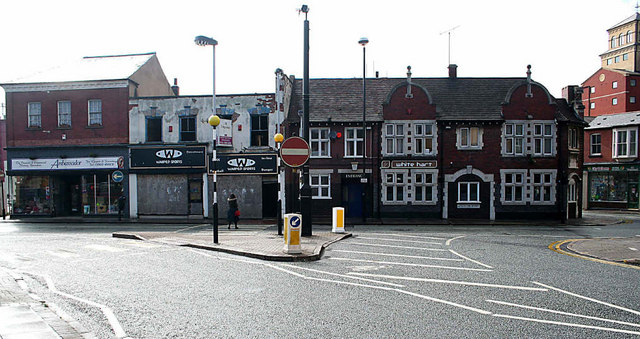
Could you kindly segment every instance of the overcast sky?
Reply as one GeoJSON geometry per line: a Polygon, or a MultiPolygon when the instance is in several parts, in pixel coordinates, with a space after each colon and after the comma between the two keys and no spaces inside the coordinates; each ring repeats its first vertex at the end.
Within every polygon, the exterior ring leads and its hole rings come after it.
{"type": "MultiPolygon", "coordinates": [[[[448,62],[448,34],[443,32],[455,27],[451,34],[451,63],[457,64],[459,77],[524,77],[527,63],[532,65],[533,79],[544,84],[554,96],[560,97],[562,86],[579,84],[600,67],[600,54],[607,50],[607,29],[635,13],[636,2],[629,0],[569,0],[402,1],[302,0],[254,1],[230,0],[183,1],[112,0],[106,1],[23,0],[3,2],[0,13],[0,82],[11,80],[85,56],[156,52],[169,82],[178,77],[182,95],[211,93],[212,48],[196,46],[193,41],[196,34],[216,38],[216,90],[218,94],[265,93],[274,91],[275,69],[280,68],[287,74],[301,78],[303,74],[303,16],[296,11],[303,4],[309,5],[310,37],[310,78],[352,78],[362,76],[362,47],[357,43],[361,36],[367,37],[367,77],[378,71],[381,77],[406,77],[406,66],[411,64],[413,77],[446,77],[448,62]]],[[[0,88],[0,102],[4,102],[4,93],[0,88]]]]}

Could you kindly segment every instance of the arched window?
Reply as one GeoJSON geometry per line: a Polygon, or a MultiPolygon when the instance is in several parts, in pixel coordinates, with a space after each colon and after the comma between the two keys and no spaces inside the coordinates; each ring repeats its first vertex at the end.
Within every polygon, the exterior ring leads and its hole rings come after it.
{"type": "Polygon", "coordinates": [[[621,33],[619,36],[618,41],[618,45],[621,46],[625,43],[624,38],[625,36],[621,33]]]}
{"type": "Polygon", "coordinates": [[[632,35],[631,31],[629,31],[628,30],[626,39],[627,43],[629,43],[633,42],[632,35]]]}
{"type": "Polygon", "coordinates": [[[615,48],[616,46],[616,38],[615,36],[611,38],[611,42],[610,44],[611,48],[615,48]]]}

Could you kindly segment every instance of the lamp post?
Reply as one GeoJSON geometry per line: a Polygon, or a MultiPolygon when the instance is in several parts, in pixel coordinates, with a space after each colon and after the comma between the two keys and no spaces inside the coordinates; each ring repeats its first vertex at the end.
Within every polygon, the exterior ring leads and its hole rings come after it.
{"type": "MultiPolygon", "coordinates": [[[[306,4],[299,10],[305,14],[304,26],[303,67],[303,110],[302,135],[304,140],[309,144],[309,130],[310,100],[309,59],[309,21],[307,17],[309,8],[306,4]]],[[[310,185],[309,170],[309,163],[303,165],[302,170],[302,186],[300,190],[300,211],[302,215],[302,236],[312,236],[312,190],[310,185]]]]}
{"type": "Polygon", "coordinates": [[[213,197],[214,201],[213,206],[213,237],[214,243],[218,243],[218,217],[217,194],[217,180],[216,161],[217,157],[216,153],[217,135],[216,127],[220,124],[220,120],[216,113],[215,74],[215,48],[218,43],[215,39],[203,36],[196,36],[194,40],[195,43],[200,46],[213,46],[213,64],[212,79],[213,83],[212,94],[212,114],[209,118],[208,122],[213,128],[213,141],[212,141],[214,169],[213,174],[213,197]]]}
{"type": "Polygon", "coordinates": [[[283,224],[282,219],[282,199],[281,178],[281,174],[280,170],[281,166],[281,161],[279,153],[280,147],[285,137],[280,133],[274,135],[274,140],[276,144],[276,152],[278,153],[277,158],[277,174],[278,186],[277,219],[277,225],[278,235],[282,235],[283,224]]]}
{"type": "Polygon", "coordinates": [[[218,212],[217,189],[217,131],[216,127],[220,124],[220,118],[214,114],[209,117],[208,122],[213,128],[212,154],[213,160],[213,220],[213,242],[217,244],[218,242],[218,212]]]}
{"type": "Polygon", "coordinates": [[[362,167],[363,173],[361,181],[363,183],[362,198],[362,222],[365,223],[366,221],[366,187],[367,189],[366,180],[367,180],[366,175],[366,46],[369,41],[366,37],[362,37],[358,42],[363,48],[363,77],[362,81],[363,95],[363,124],[362,128],[363,142],[362,167]]]}

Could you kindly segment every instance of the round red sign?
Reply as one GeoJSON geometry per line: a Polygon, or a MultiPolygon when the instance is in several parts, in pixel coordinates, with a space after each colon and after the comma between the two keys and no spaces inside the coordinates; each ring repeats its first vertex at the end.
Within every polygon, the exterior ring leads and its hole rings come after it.
{"type": "Polygon", "coordinates": [[[310,149],[308,143],[303,139],[299,137],[290,137],[283,142],[280,151],[281,158],[284,163],[290,167],[299,167],[305,164],[308,160],[310,156],[310,149]]]}

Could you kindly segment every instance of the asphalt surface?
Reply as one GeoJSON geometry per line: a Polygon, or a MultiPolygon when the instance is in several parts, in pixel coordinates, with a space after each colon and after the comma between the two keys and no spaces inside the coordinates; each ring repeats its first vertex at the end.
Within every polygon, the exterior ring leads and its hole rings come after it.
{"type": "Polygon", "coordinates": [[[121,337],[151,338],[270,337],[354,337],[358,338],[419,337],[554,337],[562,336],[610,338],[640,336],[640,313],[638,309],[640,270],[593,261],[552,251],[549,247],[552,243],[571,239],[630,238],[640,234],[640,225],[631,218],[627,223],[585,226],[480,226],[458,225],[421,226],[415,225],[358,226],[347,229],[353,236],[327,246],[322,260],[311,262],[277,263],[157,242],[112,238],[114,231],[179,231],[180,227],[168,225],[101,225],[81,226],[10,224],[0,225],[0,267],[20,275],[31,290],[59,307],[100,338],[121,337]],[[105,309],[111,310],[117,325],[105,315],[105,309]]]}

